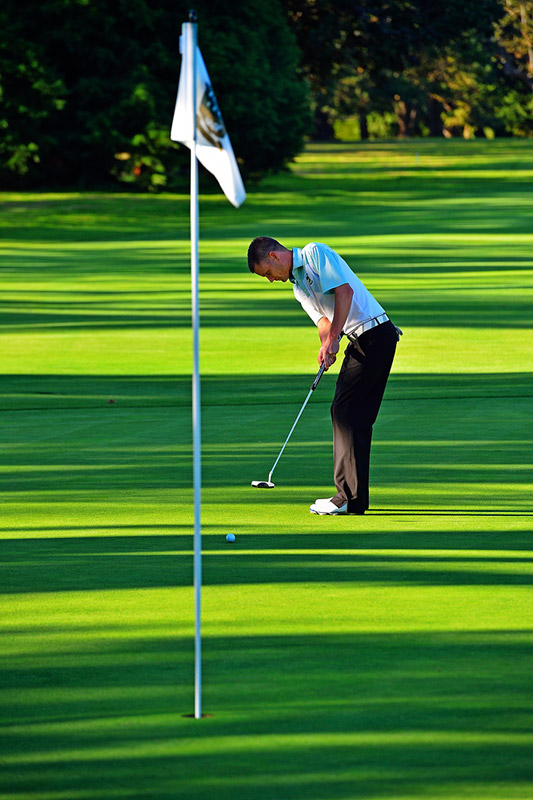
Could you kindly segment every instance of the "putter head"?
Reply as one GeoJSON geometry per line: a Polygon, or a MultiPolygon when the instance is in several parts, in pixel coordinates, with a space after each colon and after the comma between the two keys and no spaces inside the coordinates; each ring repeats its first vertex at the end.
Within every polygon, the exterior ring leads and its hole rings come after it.
{"type": "Polygon", "coordinates": [[[251,481],[251,486],[258,488],[274,488],[275,486],[276,485],[272,482],[268,481],[251,481]]]}

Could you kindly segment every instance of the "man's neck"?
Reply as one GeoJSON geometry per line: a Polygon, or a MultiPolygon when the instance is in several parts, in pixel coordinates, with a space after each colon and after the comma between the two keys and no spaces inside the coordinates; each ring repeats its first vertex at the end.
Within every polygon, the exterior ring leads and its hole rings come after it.
{"type": "Polygon", "coordinates": [[[294,275],[293,274],[293,251],[294,250],[290,249],[289,270],[289,280],[291,283],[295,283],[294,275]]]}

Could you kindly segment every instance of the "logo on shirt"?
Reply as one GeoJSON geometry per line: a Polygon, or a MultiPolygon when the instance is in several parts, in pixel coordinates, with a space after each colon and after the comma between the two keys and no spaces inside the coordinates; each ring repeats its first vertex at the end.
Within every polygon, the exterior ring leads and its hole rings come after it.
{"type": "Polygon", "coordinates": [[[311,277],[307,274],[306,275],[306,280],[310,287],[311,286],[313,282],[311,277]]]}

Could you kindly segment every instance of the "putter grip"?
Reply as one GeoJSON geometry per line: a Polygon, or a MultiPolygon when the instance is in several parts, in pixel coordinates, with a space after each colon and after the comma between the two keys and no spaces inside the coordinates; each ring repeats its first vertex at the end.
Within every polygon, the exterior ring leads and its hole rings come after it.
{"type": "Polygon", "coordinates": [[[315,378],[311,387],[311,391],[314,391],[316,388],[325,370],[325,363],[323,362],[315,378]]]}

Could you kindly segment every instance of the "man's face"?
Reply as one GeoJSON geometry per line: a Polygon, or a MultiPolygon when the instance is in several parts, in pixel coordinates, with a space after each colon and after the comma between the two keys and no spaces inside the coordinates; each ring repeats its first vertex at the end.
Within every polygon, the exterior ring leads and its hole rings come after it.
{"type": "Polygon", "coordinates": [[[278,253],[273,252],[259,264],[255,266],[255,274],[265,277],[271,282],[278,281],[286,282],[289,277],[290,267],[284,264],[278,253]]]}

